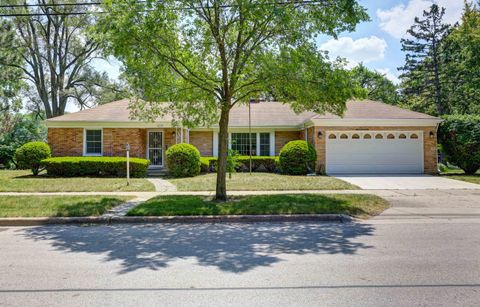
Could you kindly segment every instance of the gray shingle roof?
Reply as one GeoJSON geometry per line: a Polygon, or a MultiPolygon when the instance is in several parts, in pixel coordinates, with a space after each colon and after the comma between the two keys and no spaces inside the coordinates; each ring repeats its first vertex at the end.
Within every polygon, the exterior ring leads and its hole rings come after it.
{"type": "MultiPolygon", "coordinates": [[[[311,119],[340,119],[341,117],[329,113],[319,114],[312,112],[303,112],[297,115],[288,105],[277,102],[261,102],[251,104],[251,115],[252,126],[285,127],[301,125],[311,119]]],[[[368,100],[358,101],[352,100],[347,102],[347,109],[343,116],[344,119],[433,119],[437,118],[425,114],[404,109],[394,106],[379,102],[368,100]]],[[[48,122],[135,122],[139,120],[130,120],[129,99],[124,99],[89,109],[65,115],[46,120],[48,122]]],[[[231,111],[229,124],[233,127],[244,127],[248,126],[248,105],[237,105],[231,111]]],[[[171,121],[171,117],[167,116],[158,120],[161,121],[171,121]]]]}
{"type": "Polygon", "coordinates": [[[355,99],[347,102],[346,106],[347,106],[346,110],[342,117],[332,114],[327,113],[325,114],[318,114],[312,118],[319,119],[338,119],[342,118],[347,119],[435,119],[437,118],[426,114],[405,109],[399,107],[376,101],[368,100],[356,101],[355,99]]]}

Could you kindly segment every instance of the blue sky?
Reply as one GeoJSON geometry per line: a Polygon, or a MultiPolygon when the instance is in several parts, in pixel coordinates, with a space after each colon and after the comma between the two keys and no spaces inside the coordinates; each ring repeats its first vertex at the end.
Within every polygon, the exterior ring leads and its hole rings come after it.
{"type": "MultiPolygon", "coordinates": [[[[390,79],[397,83],[399,74],[397,68],[403,65],[404,55],[401,50],[400,39],[405,36],[406,30],[412,25],[415,16],[421,16],[424,9],[428,8],[432,3],[436,3],[446,8],[445,21],[452,24],[460,19],[464,0],[359,0],[361,5],[367,8],[371,21],[359,24],[355,32],[349,33],[341,33],[336,41],[330,37],[320,37],[318,41],[318,48],[329,51],[331,57],[339,56],[348,59],[350,68],[361,62],[368,67],[383,73],[390,79]]],[[[107,71],[112,79],[118,79],[120,64],[112,58],[107,62],[100,60],[96,61],[95,66],[100,70],[107,71]]]]}
{"type": "Polygon", "coordinates": [[[345,58],[350,61],[350,66],[354,66],[361,61],[368,67],[379,71],[386,74],[389,79],[398,82],[398,72],[397,68],[403,65],[404,59],[404,55],[401,49],[400,39],[406,36],[406,31],[413,23],[415,16],[422,16],[423,10],[428,9],[432,3],[436,3],[441,6],[445,7],[446,11],[444,18],[445,22],[453,24],[460,19],[464,4],[464,0],[358,0],[362,5],[367,8],[371,21],[362,23],[358,25],[356,31],[351,33],[342,33],[337,40],[325,37],[321,38],[318,43],[321,49],[328,50],[333,57],[339,56],[345,58]]]}

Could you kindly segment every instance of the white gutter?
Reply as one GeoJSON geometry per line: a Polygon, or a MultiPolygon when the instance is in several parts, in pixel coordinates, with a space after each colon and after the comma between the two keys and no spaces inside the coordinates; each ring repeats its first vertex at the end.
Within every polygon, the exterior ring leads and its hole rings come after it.
{"type": "Polygon", "coordinates": [[[393,127],[420,126],[435,126],[441,122],[442,120],[438,118],[429,118],[427,119],[313,119],[311,120],[315,126],[334,127],[342,127],[358,126],[360,127],[371,126],[384,127],[382,126],[393,127]]]}

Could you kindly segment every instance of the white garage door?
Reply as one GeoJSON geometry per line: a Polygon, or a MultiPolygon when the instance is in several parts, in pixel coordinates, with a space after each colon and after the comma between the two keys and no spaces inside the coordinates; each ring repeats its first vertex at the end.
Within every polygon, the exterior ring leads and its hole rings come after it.
{"type": "Polygon", "coordinates": [[[355,174],[410,173],[423,173],[423,136],[421,132],[387,131],[353,131],[349,132],[341,131],[332,131],[326,133],[326,172],[332,174],[355,174]]]}

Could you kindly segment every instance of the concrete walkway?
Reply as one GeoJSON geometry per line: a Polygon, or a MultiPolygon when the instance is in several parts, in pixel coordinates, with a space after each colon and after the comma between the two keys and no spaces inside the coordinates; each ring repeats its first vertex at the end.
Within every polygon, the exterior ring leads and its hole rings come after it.
{"type": "Polygon", "coordinates": [[[166,180],[165,180],[161,178],[147,178],[148,181],[152,183],[155,187],[155,190],[158,192],[170,192],[175,191],[177,190],[176,186],[166,180]]]}
{"type": "Polygon", "coordinates": [[[413,190],[436,189],[480,189],[480,185],[438,176],[420,175],[403,175],[343,175],[333,176],[336,178],[347,182],[357,186],[365,190],[375,190],[379,189],[384,190],[388,189],[395,190],[413,190]]]}

